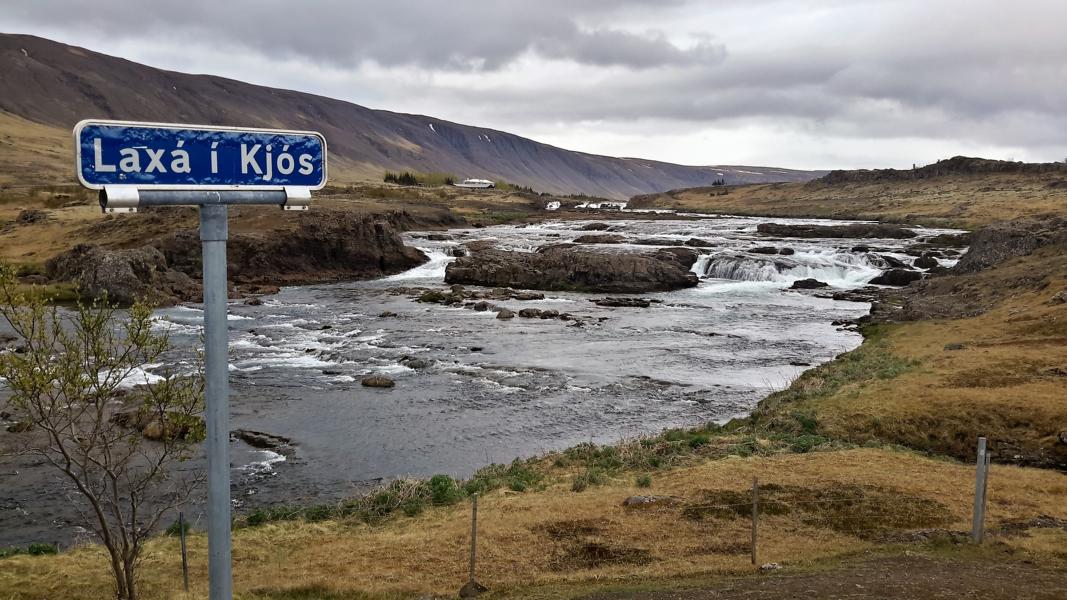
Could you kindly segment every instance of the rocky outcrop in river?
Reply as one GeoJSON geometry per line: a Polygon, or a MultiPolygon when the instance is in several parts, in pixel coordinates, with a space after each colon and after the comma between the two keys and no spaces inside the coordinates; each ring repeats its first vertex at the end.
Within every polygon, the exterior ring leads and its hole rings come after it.
{"type": "Polygon", "coordinates": [[[447,267],[445,283],[560,291],[615,293],[638,293],[671,290],[697,286],[698,277],[689,270],[697,258],[697,252],[687,248],[669,248],[650,253],[608,253],[580,247],[556,246],[534,253],[488,250],[460,258],[447,267]]]}
{"type": "MultiPolygon", "coordinates": [[[[335,210],[315,210],[300,215],[296,228],[264,232],[232,234],[227,247],[230,279],[237,284],[299,284],[356,279],[369,279],[403,271],[426,262],[427,258],[418,250],[404,245],[400,235],[402,215],[379,216],[358,214],[335,210]]],[[[165,256],[169,265],[196,278],[200,276],[200,243],[197,231],[185,231],[159,241],[155,244],[165,256]]]]}
{"type": "Polygon", "coordinates": [[[125,305],[131,304],[139,299],[165,305],[198,298],[201,294],[200,283],[186,274],[170,268],[163,254],[151,246],[133,249],[112,250],[93,245],[81,244],[49,261],[45,266],[49,279],[74,283],[83,297],[94,298],[106,296],[109,301],[125,305]]]}
{"type": "Polygon", "coordinates": [[[970,248],[951,271],[958,274],[974,273],[1013,258],[1027,255],[1042,247],[1067,242],[1067,220],[1057,218],[1049,219],[1037,219],[1027,218],[991,225],[974,232],[970,237],[970,248]]]}
{"type": "MultiPolygon", "coordinates": [[[[228,248],[229,279],[246,290],[261,285],[299,284],[378,277],[406,270],[427,261],[426,256],[418,250],[404,245],[400,235],[404,214],[366,215],[334,210],[316,210],[299,216],[295,226],[265,232],[231,233],[228,248]]],[[[86,297],[98,297],[106,293],[110,300],[126,305],[143,296],[161,305],[200,300],[201,244],[197,230],[183,230],[139,248],[115,250],[82,244],[50,261],[46,273],[52,280],[75,282],[86,297]]]]}
{"type": "Polygon", "coordinates": [[[766,235],[780,237],[809,238],[874,238],[907,239],[917,237],[916,233],[910,229],[895,225],[876,223],[858,223],[842,225],[799,225],[772,223],[762,223],[757,226],[757,232],[766,235]]]}

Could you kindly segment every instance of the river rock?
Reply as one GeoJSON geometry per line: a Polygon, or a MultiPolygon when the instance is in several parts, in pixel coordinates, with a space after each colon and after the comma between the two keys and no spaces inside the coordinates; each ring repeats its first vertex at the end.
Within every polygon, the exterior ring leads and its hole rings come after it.
{"type": "Polygon", "coordinates": [[[592,222],[594,223],[589,223],[579,228],[579,230],[584,231],[605,231],[610,229],[610,225],[606,223],[600,222],[592,222]]]}
{"type": "Polygon", "coordinates": [[[476,311],[481,312],[488,311],[490,306],[488,302],[484,301],[480,301],[475,303],[472,308],[476,311]]]}
{"type": "Polygon", "coordinates": [[[763,246],[761,247],[756,247],[748,249],[747,252],[756,254],[769,255],[774,255],[779,254],[779,250],[777,248],[769,246],[763,246]]]}
{"type": "Polygon", "coordinates": [[[792,248],[787,247],[783,247],[777,252],[781,255],[786,256],[791,256],[795,254],[795,250],[792,248]]]}
{"type": "Polygon", "coordinates": [[[762,234],[780,237],[809,238],[881,238],[904,239],[916,237],[916,233],[910,229],[894,225],[874,223],[867,224],[863,223],[840,225],[802,225],[771,223],[762,223],[757,226],[757,231],[762,234]]]}
{"type": "Polygon", "coordinates": [[[865,253],[870,252],[870,247],[863,245],[852,246],[851,251],[854,252],[865,253]]]}
{"type": "Polygon", "coordinates": [[[425,239],[432,241],[449,241],[455,238],[449,234],[437,233],[432,233],[425,236],[425,239]]]}
{"type": "Polygon", "coordinates": [[[689,247],[708,248],[717,245],[709,241],[698,238],[691,238],[683,243],[684,245],[689,247]]]}
{"type": "Polygon", "coordinates": [[[501,308],[497,313],[496,318],[503,320],[511,319],[515,317],[515,313],[509,309],[505,308],[501,308]]]}
{"type": "Polygon", "coordinates": [[[465,243],[464,245],[470,253],[475,253],[480,252],[494,248],[497,244],[497,240],[486,240],[477,240],[465,243]]]}
{"type": "Polygon", "coordinates": [[[560,314],[558,310],[552,309],[548,309],[546,310],[542,310],[540,316],[541,319],[552,319],[559,318],[560,314]]]}
{"type": "Polygon", "coordinates": [[[626,238],[620,235],[614,234],[593,234],[580,236],[574,240],[575,243],[582,244],[617,244],[625,242],[626,238]]]}
{"type": "Polygon", "coordinates": [[[913,282],[923,278],[923,274],[917,271],[902,269],[891,269],[870,280],[869,283],[877,285],[896,286],[906,286],[913,282]]]}
{"type": "Polygon", "coordinates": [[[451,283],[531,289],[587,292],[638,293],[679,289],[697,285],[699,279],[688,270],[697,259],[696,251],[685,248],[669,248],[650,253],[607,253],[584,248],[553,248],[537,253],[490,250],[459,259],[447,266],[445,281],[451,283]]]}
{"type": "Polygon", "coordinates": [[[391,388],[395,386],[395,381],[387,377],[379,375],[366,376],[361,380],[361,384],[365,387],[384,388],[391,388]]]}
{"type": "Polygon", "coordinates": [[[910,269],[910,266],[902,260],[890,255],[882,254],[877,254],[870,257],[872,263],[878,266],[896,269],[910,269]]]}
{"type": "Polygon", "coordinates": [[[414,370],[418,370],[427,368],[431,365],[428,361],[415,357],[406,357],[399,362],[404,366],[414,370]]]}
{"type": "Polygon", "coordinates": [[[629,242],[636,245],[663,246],[672,246],[677,244],[677,240],[666,238],[640,238],[629,242]]]}
{"type": "Polygon", "coordinates": [[[939,266],[938,260],[932,256],[925,254],[923,256],[917,257],[913,263],[914,268],[929,269],[939,266]]]}
{"type": "Polygon", "coordinates": [[[794,281],[790,288],[798,290],[817,289],[826,287],[830,284],[811,278],[803,279],[794,281]]]}
{"type": "Polygon", "coordinates": [[[264,449],[278,449],[288,447],[292,445],[292,440],[282,436],[246,429],[237,429],[230,432],[231,440],[240,440],[255,448],[264,449]]]}
{"type": "Polygon", "coordinates": [[[597,306],[611,307],[646,308],[651,305],[651,300],[644,298],[631,298],[609,297],[593,300],[597,306]]]}
{"type": "Polygon", "coordinates": [[[524,308],[519,311],[518,316],[524,318],[540,318],[541,314],[541,310],[534,308],[524,308]]]}

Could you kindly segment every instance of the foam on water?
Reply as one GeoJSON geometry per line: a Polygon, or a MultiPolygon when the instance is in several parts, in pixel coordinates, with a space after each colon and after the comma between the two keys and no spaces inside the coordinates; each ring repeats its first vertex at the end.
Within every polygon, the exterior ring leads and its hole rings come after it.
{"type": "Polygon", "coordinates": [[[428,256],[429,261],[421,265],[400,273],[384,278],[384,281],[397,281],[420,280],[424,279],[443,280],[447,266],[456,259],[441,248],[418,248],[428,256]]]}
{"type": "Polygon", "coordinates": [[[737,253],[723,253],[700,258],[694,266],[693,271],[713,279],[790,284],[799,279],[813,278],[836,287],[857,287],[865,284],[880,273],[881,269],[873,264],[865,254],[828,249],[797,250],[793,255],[754,256],[737,253]]]}
{"type": "Polygon", "coordinates": [[[283,455],[269,450],[258,450],[254,453],[264,460],[255,461],[241,467],[241,470],[247,472],[254,474],[265,474],[273,471],[273,465],[281,462],[285,462],[287,458],[283,455]]]}

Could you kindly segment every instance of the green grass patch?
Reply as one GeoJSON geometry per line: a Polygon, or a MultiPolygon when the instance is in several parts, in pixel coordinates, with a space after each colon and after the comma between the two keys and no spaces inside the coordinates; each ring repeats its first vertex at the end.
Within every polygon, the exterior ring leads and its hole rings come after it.
{"type": "Polygon", "coordinates": [[[0,547],[0,559],[21,555],[39,556],[44,555],[53,555],[58,553],[58,548],[55,544],[47,543],[34,543],[25,548],[19,547],[0,547]]]}
{"type": "Polygon", "coordinates": [[[806,402],[831,397],[847,386],[860,386],[872,381],[892,379],[910,371],[918,365],[917,361],[905,359],[892,354],[886,339],[887,326],[870,326],[864,330],[865,341],[858,349],[840,355],[834,360],[807,371],[800,375],[787,389],[771,394],[760,403],[752,417],[753,423],[766,425],[773,429],[786,429],[800,434],[816,435],[819,431],[817,418],[809,407],[803,406],[806,402]]]}

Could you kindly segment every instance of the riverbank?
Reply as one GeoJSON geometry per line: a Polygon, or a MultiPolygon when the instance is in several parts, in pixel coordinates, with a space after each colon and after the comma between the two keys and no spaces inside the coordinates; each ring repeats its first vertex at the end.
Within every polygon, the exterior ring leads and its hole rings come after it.
{"type": "MultiPolygon", "coordinates": [[[[856,449],[744,456],[735,453],[651,472],[649,486],[639,487],[633,471],[623,470],[577,492],[574,485],[580,462],[567,463],[568,452],[549,456],[542,463],[547,479],[524,493],[506,489],[484,493],[479,505],[479,580],[493,590],[489,597],[560,598],[581,596],[609,582],[617,589],[671,587],[671,578],[733,576],[751,572],[748,550],[750,520],[743,511],[753,476],[760,479],[768,512],[760,524],[760,563],[778,563],[787,574],[867,553],[947,553],[967,557],[962,545],[969,525],[973,490],[973,467],[889,449],[856,449]],[[668,500],[627,508],[622,502],[633,495],[654,495],[668,500]]],[[[234,535],[235,589],[242,598],[391,598],[452,597],[465,580],[469,510],[465,501],[448,506],[431,507],[415,515],[367,521],[363,515],[315,520],[286,520],[237,529],[234,535]]],[[[1067,568],[1064,522],[1036,517],[1057,514],[1067,502],[1064,475],[1045,470],[994,465],[991,476],[990,543],[1010,563],[1030,561],[1046,569],[1067,568]]],[[[108,595],[108,579],[99,548],[90,545],[57,556],[9,558],[0,563],[0,584],[16,598],[99,598],[108,595]]],[[[147,598],[200,598],[206,595],[206,539],[197,532],[189,540],[193,593],[182,595],[177,539],[161,536],[148,545],[141,575],[147,598]]]]}

